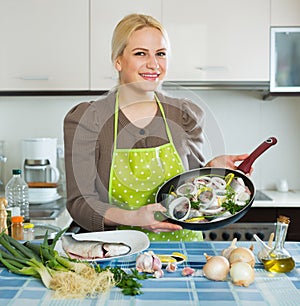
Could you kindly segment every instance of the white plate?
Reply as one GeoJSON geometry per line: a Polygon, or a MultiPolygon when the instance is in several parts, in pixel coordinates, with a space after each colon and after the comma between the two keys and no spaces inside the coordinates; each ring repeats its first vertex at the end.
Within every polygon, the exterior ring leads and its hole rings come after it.
{"type": "Polygon", "coordinates": [[[43,197],[37,198],[33,198],[35,199],[29,198],[29,203],[32,204],[43,204],[51,202],[57,200],[61,198],[61,195],[57,194],[55,196],[48,198],[50,197],[44,198],[43,197]]]}
{"type": "MultiPolygon", "coordinates": [[[[143,251],[149,247],[150,243],[148,236],[144,233],[140,231],[132,230],[115,230],[117,231],[112,231],[94,232],[78,234],[72,234],[73,238],[78,241],[99,241],[111,243],[122,243],[127,244],[131,248],[130,252],[125,255],[111,257],[93,260],[87,260],[90,261],[105,261],[118,258],[126,257],[143,251]]],[[[61,239],[56,244],[55,249],[62,255],[66,255],[63,249],[61,239]]]]}

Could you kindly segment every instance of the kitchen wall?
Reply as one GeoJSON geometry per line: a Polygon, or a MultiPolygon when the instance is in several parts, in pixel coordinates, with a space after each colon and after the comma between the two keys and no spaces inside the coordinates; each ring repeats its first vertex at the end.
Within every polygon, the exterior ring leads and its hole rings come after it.
{"type": "MultiPolygon", "coordinates": [[[[223,139],[207,139],[211,141],[217,141],[224,145],[219,146],[216,150],[205,149],[207,159],[217,154],[221,154],[222,148],[226,154],[234,154],[249,153],[264,140],[271,136],[276,136],[278,140],[277,144],[259,158],[254,164],[254,172],[252,177],[258,189],[273,189],[278,178],[286,178],[291,189],[300,189],[300,139],[299,135],[300,129],[300,97],[279,97],[269,101],[263,101],[261,92],[253,91],[234,91],[208,90],[202,91],[174,90],[171,94],[179,96],[191,97],[204,108],[208,114],[208,120],[219,125],[223,139]]],[[[63,143],[63,118],[69,109],[81,101],[97,99],[91,96],[85,97],[77,96],[75,97],[0,97],[1,120],[0,125],[0,140],[5,140],[8,160],[6,167],[6,175],[9,179],[12,167],[19,167],[21,162],[21,139],[31,137],[57,137],[59,145],[63,143]]],[[[208,128],[212,128],[208,121],[208,128]]]]}

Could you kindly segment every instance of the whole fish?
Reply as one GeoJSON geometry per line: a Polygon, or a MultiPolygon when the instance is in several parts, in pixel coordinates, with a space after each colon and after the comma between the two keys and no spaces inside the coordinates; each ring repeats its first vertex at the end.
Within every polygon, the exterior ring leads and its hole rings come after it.
{"type": "Polygon", "coordinates": [[[125,255],[129,253],[131,249],[129,246],[123,243],[112,243],[97,241],[78,241],[67,235],[61,236],[62,247],[66,254],[71,258],[75,259],[94,260],[116,256],[125,255]]]}

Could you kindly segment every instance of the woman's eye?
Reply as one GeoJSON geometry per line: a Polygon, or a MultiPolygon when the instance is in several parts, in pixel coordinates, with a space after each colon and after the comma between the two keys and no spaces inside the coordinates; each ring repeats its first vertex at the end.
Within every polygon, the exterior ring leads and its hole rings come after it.
{"type": "Polygon", "coordinates": [[[165,57],[166,56],[166,52],[160,51],[162,52],[158,52],[157,55],[160,57],[165,57]]]}
{"type": "Polygon", "coordinates": [[[139,51],[135,53],[133,54],[137,56],[141,56],[145,55],[145,52],[141,51],[139,51]]]}

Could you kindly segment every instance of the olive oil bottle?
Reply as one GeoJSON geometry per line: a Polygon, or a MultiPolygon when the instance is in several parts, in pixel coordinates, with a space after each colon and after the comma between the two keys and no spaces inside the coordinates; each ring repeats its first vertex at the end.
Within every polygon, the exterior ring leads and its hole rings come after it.
{"type": "Polygon", "coordinates": [[[264,267],[267,271],[274,272],[282,273],[289,272],[296,266],[294,260],[287,250],[284,247],[285,240],[290,220],[288,217],[283,216],[279,216],[277,220],[276,229],[275,244],[273,249],[269,252],[267,256],[261,258],[262,264],[263,262],[264,267]]]}

